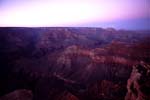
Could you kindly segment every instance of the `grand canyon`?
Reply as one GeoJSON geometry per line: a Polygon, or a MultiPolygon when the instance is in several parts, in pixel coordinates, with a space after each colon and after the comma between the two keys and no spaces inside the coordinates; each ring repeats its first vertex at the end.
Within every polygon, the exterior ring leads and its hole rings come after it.
{"type": "Polygon", "coordinates": [[[150,100],[150,30],[140,30],[136,31],[124,30],[117,30],[113,28],[106,28],[70,27],[36,27],[32,28],[18,27],[1,27],[0,30],[0,100],[150,100]]]}

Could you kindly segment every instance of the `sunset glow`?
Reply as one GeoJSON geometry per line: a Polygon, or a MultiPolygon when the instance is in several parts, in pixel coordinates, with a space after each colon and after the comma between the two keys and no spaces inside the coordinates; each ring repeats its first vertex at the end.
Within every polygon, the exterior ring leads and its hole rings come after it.
{"type": "Polygon", "coordinates": [[[34,27],[39,26],[81,26],[83,23],[86,27],[86,23],[90,23],[93,24],[98,22],[101,23],[105,23],[112,22],[120,20],[128,20],[145,18],[149,18],[148,3],[150,2],[147,0],[116,0],[116,2],[113,0],[44,0],[2,0],[0,4],[0,26],[30,26],[34,27]]]}

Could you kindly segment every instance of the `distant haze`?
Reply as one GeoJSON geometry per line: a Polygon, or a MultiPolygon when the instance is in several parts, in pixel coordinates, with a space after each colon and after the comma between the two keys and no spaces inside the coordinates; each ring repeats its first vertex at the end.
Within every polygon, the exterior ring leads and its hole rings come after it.
{"type": "Polygon", "coordinates": [[[9,26],[14,27],[12,26],[19,27],[17,26],[24,27],[113,27],[119,29],[132,29],[134,30],[139,29],[137,30],[144,29],[150,29],[150,1],[148,0],[0,0],[0,26],[3,27],[9,26]]]}

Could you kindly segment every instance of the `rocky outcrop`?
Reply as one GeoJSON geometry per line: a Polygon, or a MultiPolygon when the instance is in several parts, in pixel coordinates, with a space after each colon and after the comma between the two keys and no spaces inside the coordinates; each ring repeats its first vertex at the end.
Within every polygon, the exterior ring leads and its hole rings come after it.
{"type": "Polygon", "coordinates": [[[10,93],[5,95],[5,96],[0,97],[0,100],[32,100],[32,98],[33,96],[31,91],[29,90],[23,89],[19,89],[21,90],[16,90],[10,93]]]}
{"type": "Polygon", "coordinates": [[[140,63],[140,64],[133,66],[133,68],[130,78],[128,80],[127,87],[128,91],[126,95],[125,100],[150,100],[150,65],[146,64],[143,62],[140,63]]]}

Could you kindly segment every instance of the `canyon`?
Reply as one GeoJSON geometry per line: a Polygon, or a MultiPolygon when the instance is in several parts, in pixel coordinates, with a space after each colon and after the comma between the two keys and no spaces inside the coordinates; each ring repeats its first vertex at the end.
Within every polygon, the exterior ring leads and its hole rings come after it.
{"type": "Polygon", "coordinates": [[[74,27],[39,27],[35,28],[15,27],[1,27],[0,30],[0,100],[150,100],[150,45],[150,30],[136,31],[122,30],[118,30],[111,28],[104,29],[102,28],[74,27]]]}

